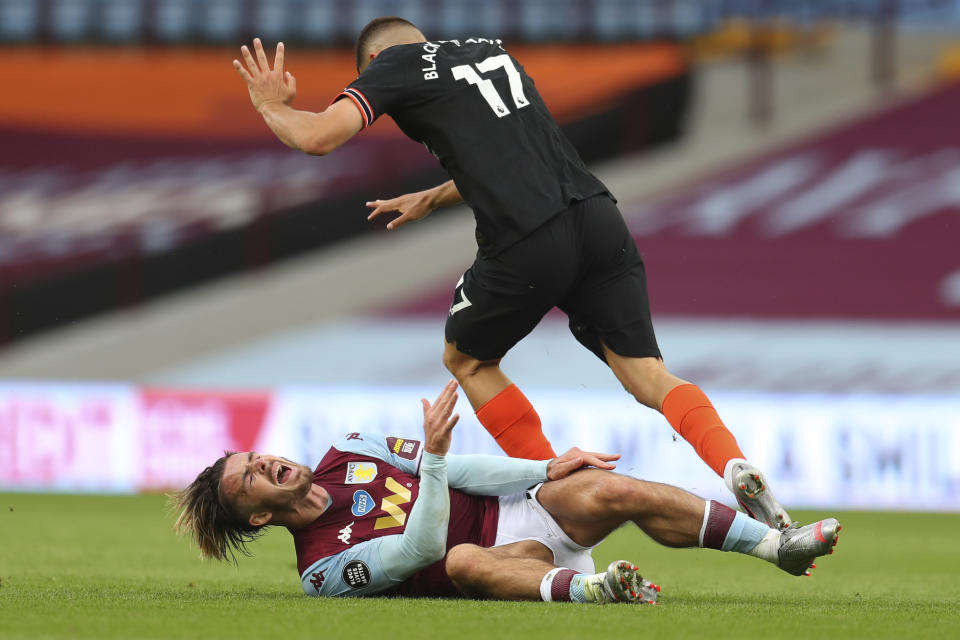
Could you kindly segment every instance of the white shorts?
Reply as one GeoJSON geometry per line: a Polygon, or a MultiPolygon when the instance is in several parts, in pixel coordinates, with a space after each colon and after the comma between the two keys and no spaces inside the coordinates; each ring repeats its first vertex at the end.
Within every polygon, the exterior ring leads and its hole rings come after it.
{"type": "Polygon", "coordinates": [[[547,547],[553,553],[555,566],[573,569],[582,573],[595,573],[595,568],[591,553],[593,547],[585,547],[576,543],[564,532],[553,518],[535,498],[542,483],[526,491],[499,498],[499,516],[496,539],[493,546],[500,546],[526,540],[535,540],[547,547]]]}

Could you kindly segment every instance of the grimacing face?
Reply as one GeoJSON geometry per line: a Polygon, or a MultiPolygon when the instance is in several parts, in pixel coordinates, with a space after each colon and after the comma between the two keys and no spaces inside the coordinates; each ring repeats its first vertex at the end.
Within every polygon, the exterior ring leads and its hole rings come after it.
{"type": "Polygon", "coordinates": [[[246,519],[262,512],[273,512],[290,510],[306,497],[312,485],[313,473],[308,467],[277,456],[252,452],[242,452],[230,455],[226,461],[221,482],[221,490],[223,497],[230,501],[240,517],[246,519]]]}

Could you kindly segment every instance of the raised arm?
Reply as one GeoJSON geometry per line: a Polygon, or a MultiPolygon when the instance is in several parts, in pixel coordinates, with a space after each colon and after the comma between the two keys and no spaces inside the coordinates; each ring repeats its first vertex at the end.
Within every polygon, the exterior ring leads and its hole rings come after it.
{"type": "Polygon", "coordinates": [[[410,221],[422,219],[438,207],[464,202],[463,199],[453,180],[450,180],[428,190],[403,195],[387,200],[377,200],[366,202],[367,206],[373,209],[368,216],[369,221],[385,213],[397,211],[401,214],[387,224],[387,229],[394,229],[410,221]]]}
{"type": "Polygon", "coordinates": [[[449,516],[449,499],[446,454],[449,449],[452,430],[460,416],[452,413],[457,400],[456,382],[450,381],[432,406],[425,398],[421,400],[424,412],[424,451],[420,466],[420,484],[418,497],[412,508],[403,534],[386,538],[380,548],[380,556],[387,575],[396,580],[401,580],[439,560],[445,555],[449,516]]]}
{"type": "Polygon", "coordinates": [[[336,101],[323,112],[317,113],[293,109],[290,105],[296,94],[296,81],[293,75],[284,71],[284,46],[282,42],[277,45],[273,68],[271,68],[261,42],[258,38],[253,41],[254,53],[245,45],[241,47],[243,61],[233,60],[233,66],[246,83],[254,107],[261,115],[272,132],[286,145],[312,155],[324,155],[331,152],[343,144],[363,128],[363,119],[358,110],[346,101],[336,101]]]}

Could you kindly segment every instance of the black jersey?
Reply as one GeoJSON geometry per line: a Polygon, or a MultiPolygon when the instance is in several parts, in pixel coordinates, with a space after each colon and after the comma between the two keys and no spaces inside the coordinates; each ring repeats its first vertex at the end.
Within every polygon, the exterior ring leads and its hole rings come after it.
{"type": "Polygon", "coordinates": [[[518,241],[575,201],[608,191],[586,168],[570,142],[560,130],[522,66],[506,52],[499,40],[473,39],[453,40],[391,46],[380,53],[356,80],[336,98],[351,98],[362,114],[365,128],[383,113],[391,115],[405,135],[426,145],[453,179],[466,203],[475,211],[477,244],[482,255],[492,256],[518,241]]]}

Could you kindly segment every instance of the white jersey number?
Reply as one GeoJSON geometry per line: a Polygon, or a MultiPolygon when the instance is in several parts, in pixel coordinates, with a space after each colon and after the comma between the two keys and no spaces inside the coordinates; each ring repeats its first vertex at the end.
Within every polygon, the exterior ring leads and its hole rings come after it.
{"type": "MultiPolygon", "coordinates": [[[[478,87],[481,94],[496,115],[501,118],[510,114],[509,110],[490,79],[482,78],[471,65],[461,65],[450,68],[456,80],[465,80],[469,83],[478,87]]],[[[495,55],[475,64],[476,69],[483,73],[487,73],[501,67],[507,74],[511,94],[515,105],[518,109],[528,106],[529,102],[523,91],[521,77],[508,54],[495,55]]]]}

